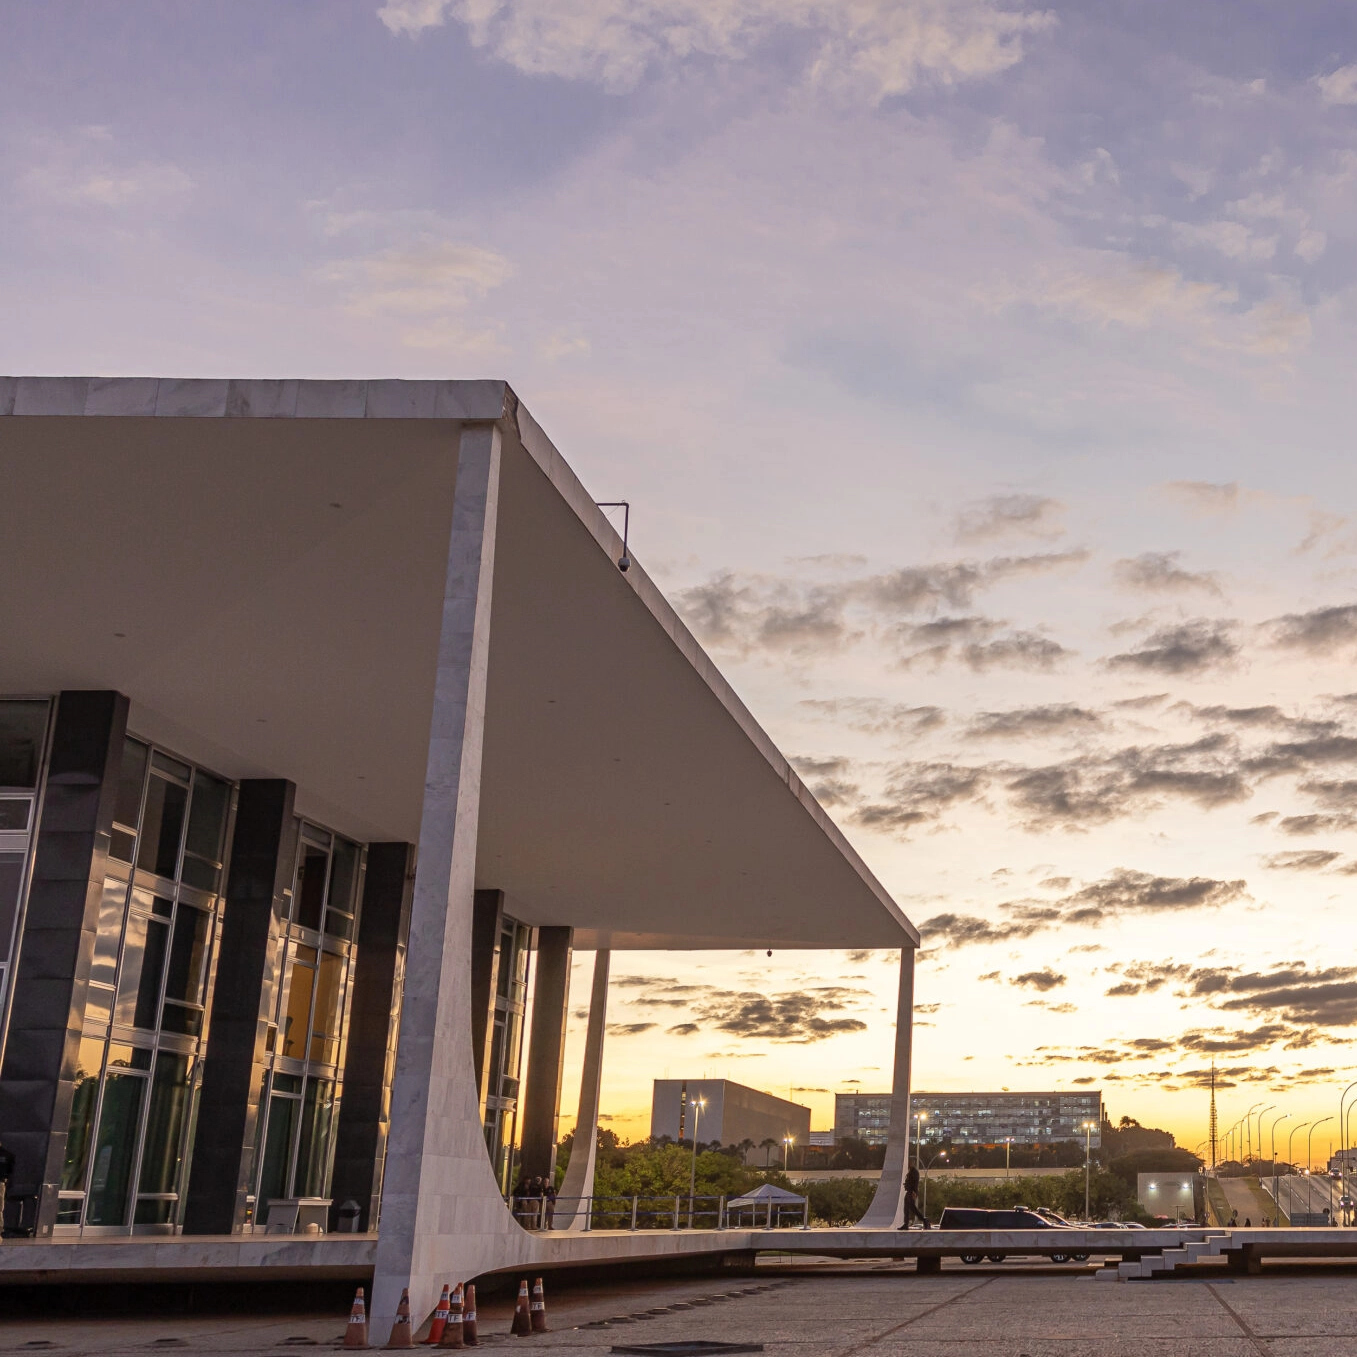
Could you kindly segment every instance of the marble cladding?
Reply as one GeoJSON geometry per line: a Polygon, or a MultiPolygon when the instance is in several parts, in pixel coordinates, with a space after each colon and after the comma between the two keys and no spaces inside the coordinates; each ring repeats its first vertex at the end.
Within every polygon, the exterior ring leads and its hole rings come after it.
{"type": "Polygon", "coordinates": [[[210,418],[314,418],[445,419],[480,422],[498,420],[520,407],[506,383],[496,380],[336,380],[204,379],[125,377],[8,377],[0,377],[0,415],[210,418]]]}

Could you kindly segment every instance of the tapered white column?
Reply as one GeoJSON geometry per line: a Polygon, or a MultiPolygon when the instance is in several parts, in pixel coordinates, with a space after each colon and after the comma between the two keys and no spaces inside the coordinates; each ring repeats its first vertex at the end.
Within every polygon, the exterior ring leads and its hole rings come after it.
{"type": "Polygon", "coordinates": [[[475,1276],[511,1227],[493,1175],[482,1132],[471,1049],[471,937],[493,572],[502,438],[496,426],[476,425],[463,428],[460,440],[416,872],[371,1311],[374,1341],[384,1341],[404,1287],[408,1286],[416,1325],[432,1306],[442,1282],[475,1276]]]}
{"type": "Polygon", "coordinates": [[[611,951],[600,950],[596,952],[577,1119],[573,1135],[573,1149],[559,1196],[559,1205],[555,1215],[557,1228],[574,1231],[588,1230],[591,1211],[587,1199],[593,1195],[597,1145],[597,1129],[600,1104],[602,1054],[606,1029],[606,1010],[611,951]]]}
{"type": "Polygon", "coordinates": [[[904,1179],[910,1150],[910,1103],[914,974],[915,949],[908,945],[902,948],[889,1128],[883,1169],[873,1201],[857,1225],[863,1228],[893,1229],[899,1226],[902,1212],[904,1179]]]}

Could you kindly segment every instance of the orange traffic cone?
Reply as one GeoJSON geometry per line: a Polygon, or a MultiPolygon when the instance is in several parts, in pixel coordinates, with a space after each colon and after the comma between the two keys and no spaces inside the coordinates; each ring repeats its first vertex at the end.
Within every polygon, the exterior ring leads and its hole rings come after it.
{"type": "Polygon", "coordinates": [[[475,1287],[472,1283],[465,1286],[462,1330],[464,1345],[470,1347],[479,1346],[477,1320],[475,1287]]]}
{"type": "Polygon", "coordinates": [[[404,1289],[393,1324],[387,1347],[389,1349],[400,1349],[413,1347],[409,1298],[408,1289],[404,1289]]]}
{"type": "Polygon", "coordinates": [[[344,1348],[365,1349],[369,1348],[368,1329],[363,1288],[359,1287],[352,1305],[343,1343],[344,1348]]]}
{"type": "Polygon", "coordinates": [[[447,1319],[438,1344],[440,1348],[462,1348],[464,1344],[463,1323],[463,1287],[459,1283],[455,1288],[449,1301],[447,1319]]]}
{"type": "Polygon", "coordinates": [[[422,1342],[427,1345],[434,1345],[438,1344],[443,1335],[449,1316],[449,1287],[444,1285],[432,1319],[429,1335],[422,1342]]]}
{"type": "Polygon", "coordinates": [[[531,1334],[532,1330],[528,1286],[528,1282],[525,1278],[521,1283],[515,1306],[510,1334],[513,1336],[526,1336],[531,1334]]]}
{"type": "Polygon", "coordinates": [[[542,1279],[539,1277],[535,1279],[532,1291],[530,1309],[530,1318],[531,1332],[540,1333],[547,1331],[544,1291],[542,1279]]]}

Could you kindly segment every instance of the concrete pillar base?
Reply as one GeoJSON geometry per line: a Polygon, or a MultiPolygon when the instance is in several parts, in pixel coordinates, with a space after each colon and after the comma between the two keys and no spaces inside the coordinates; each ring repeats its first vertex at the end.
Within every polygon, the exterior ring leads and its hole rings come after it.
{"type": "Polygon", "coordinates": [[[942,1270],[942,1260],[940,1256],[918,1256],[916,1264],[916,1272],[921,1275],[933,1275],[940,1274],[942,1270]]]}

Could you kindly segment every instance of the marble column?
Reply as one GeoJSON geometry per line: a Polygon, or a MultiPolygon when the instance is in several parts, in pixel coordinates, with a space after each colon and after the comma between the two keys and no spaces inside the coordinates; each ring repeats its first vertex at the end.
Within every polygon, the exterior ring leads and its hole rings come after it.
{"type": "Polygon", "coordinates": [[[495,425],[466,425],[461,432],[444,591],[425,784],[407,956],[406,984],[397,1054],[371,1313],[374,1334],[385,1335],[405,1286],[418,1322],[429,1312],[444,1281],[466,1281],[504,1250],[496,1247],[514,1228],[499,1194],[485,1145],[479,1111],[471,1038],[471,948],[479,803],[502,437],[495,425]]]}
{"type": "Polygon", "coordinates": [[[890,1116],[883,1171],[871,1205],[858,1223],[859,1228],[893,1229],[899,1226],[902,1213],[904,1180],[910,1149],[910,1100],[913,1002],[915,951],[907,944],[901,951],[901,958],[890,1116]]]}
{"type": "Polygon", "coordinates": [[[38,1196],[36,1235],[50,1236],[55,1223],[73,1099],[78,1054],[112,830],[129,699],[113,691],[69,691],[58,698],[28,894],[17,950],[9,1028],[0,1075],[0,1133],[16,1161],[8,1189],[9,1197],[38,1196]]]}
{"type": "Polygon", "coordinates": [[[520,1141],[520,1180],[541,1176],[547,1179],[554,1173],[568,1006],[573,930],[567,927],[550,926],[537,929],[537,947],[527,1077],[520,1099],[522,1133],[520,1141]]]}
{"type": "MultiPolygon", "coordinates": [[[[240,783],[224,902],[222,928],[183,1225],[185,1234],[227,1234],[243,1225],[254,1182],[263,1079],[268,1065],[282,945],[290,909],[297,841],[294,811],[296,785],[283,779],[247,779],[240,783]]],[[[264,1221],[264,1203],[257,1203],[256,1223],[264,1221]]]]}
{"type": "Polygon", "coordinates": [[[578,1109],[571,1156],[560,1192],[560,1203],[555,1214],[556,1228],[580,1232],[588,1229],[591,1216],[589,1204],[580,1200],[593,1195],[597,1147],[597,1130],[600,1101],[602,1056],[606,1026],[606,1011],[611,951],[602,949],[596,952],[578,1109]]]}
{"type": "Polygon", "coordinates": [[[358,1230],[376,1229],[390,1120],[390,1079],[402,996],[415,864],[415,846],[401,842],[380,842],[368,844],[360,915],[348,1035],[330,1189],[332,1199],[330,1229],[339,1227],[338,1211],[345,1201],[356,1201],[360,1209],[358,1230]]]}

